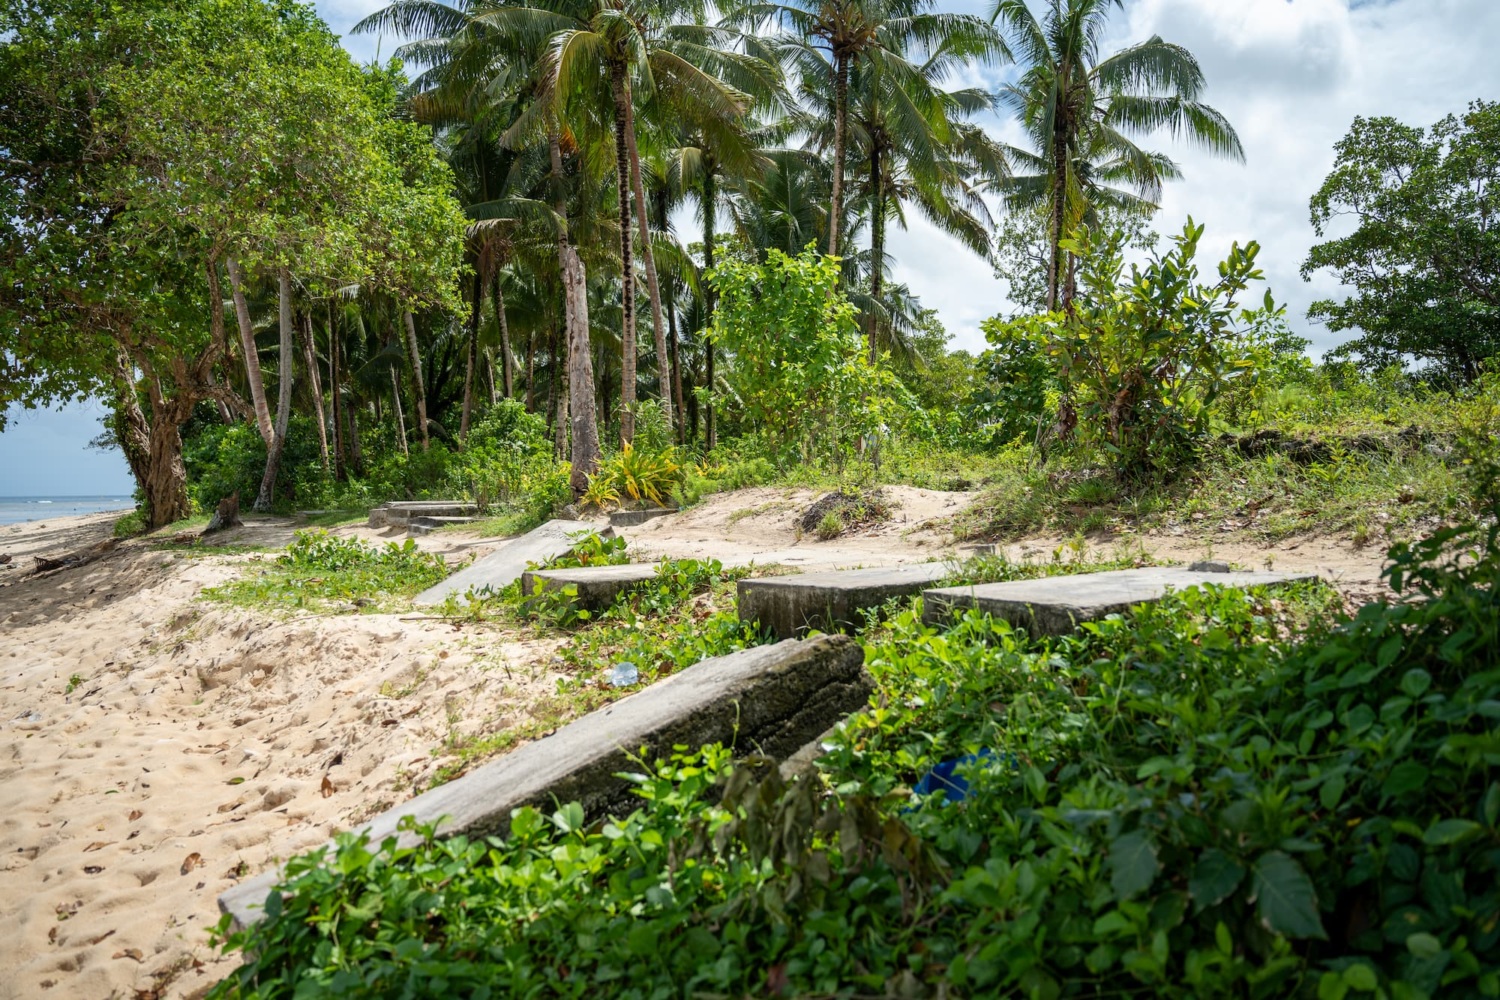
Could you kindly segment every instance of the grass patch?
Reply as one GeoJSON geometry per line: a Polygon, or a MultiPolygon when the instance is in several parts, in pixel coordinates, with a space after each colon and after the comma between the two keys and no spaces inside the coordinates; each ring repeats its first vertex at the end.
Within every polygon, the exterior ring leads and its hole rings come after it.
{"type": "Polygon", "coordinates": [[[1466,510],[1471,500],[1458,467],[1423,448],[1385,453],[1359,452],[1333,447],[1324,459],[1302,462],[1279,452],[1251,458],[1230,448],[1216,447],[1198,468],[1167,484],[1126,483],[1101,470],[1053,466],[1036,470],[1016,462],[954,519],[956,536],[968,539],[1006,539],[1043,531],[1076,532],[1165,529],[1195,526],[1246,533],[1270,541],[1306,533],[1362,533],[1365,542],[1390,542],[1466,510]]]}
{"type": "Polygon", "coordinates": [[[321,530],[299,531],[287,549],[273,560],[256,557],[243,578],[203,590],[205,600],[245,607],[337,613],[380,612],[408,608],[411,597],[445,578],[451,572],[440,556],[420,551],[410,539],[399,545],[393,542],[378,548],[356,539],[338,539],[321,530]]]}

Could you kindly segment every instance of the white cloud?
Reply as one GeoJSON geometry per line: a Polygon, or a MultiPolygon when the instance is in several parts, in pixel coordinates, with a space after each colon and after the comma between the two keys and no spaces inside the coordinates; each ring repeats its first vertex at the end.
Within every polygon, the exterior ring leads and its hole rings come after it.
{"type": "MultiPolygon", "coordinates": [[[[1210,266],[1232,241],[1260,240],[1260,263],[1277,298],[1290,304],[1290,317],[1321,353],[1341,338],[1305,321],[1308,304],[1340,291],[1326,273],[1305,284],[1298,271],[1314,239],[1307,204],[1333,164],[1333,144],[1346,133],[1355,115],[1387,115],[1423,127],[1479,98],[1500,98],[1500,62],[1493,55],[1493,39],[1500,37],[1500,3],[1495,0],[1395,0],[1351,5],[1341,0],[1133,0],[1108,45],[1113,49],[1156,35],[1188,47],[1202,64],[1209,86],[1204,99],[1226,114],[1239,133],[1248,155],[1244,166],[1215,159],[1162,137],[1155,144],[1181,162],[1186,179],[1167,188],[1158,220],[1163,232],[1176,232],[1189,214],[1208,227],[1201,258],[1210,266]]],[[[972,266],[957,245],[920,224],[891,240],[899,277],[941,314],[959,346],[982,346],[975,318],[994,313],[995,285],[982,265],[972,266]]]]}

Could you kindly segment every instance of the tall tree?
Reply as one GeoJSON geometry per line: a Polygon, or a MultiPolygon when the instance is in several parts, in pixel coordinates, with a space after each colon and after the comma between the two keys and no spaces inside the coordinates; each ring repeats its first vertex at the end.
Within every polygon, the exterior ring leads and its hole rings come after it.
{"type": "Polygon", "coordinates": [[[1335,167],[1311,201],[1312,222],[1319,237],[1327,237],[1336,218],[1342,228],[1351,217],[1357,225],[1352,233],[1315,244],[1303,266],[1304,278],[1325,268],[1354,292],[1342,300],[1323,300],[1313,304],[1309,315],[1337,331],[1358,331],[1358,336],[1331,352],[1333,357],[1352,357],[1370,369],[1415,362],[1442,380],[1462,385],[1477,379],[1486,360],[1500,357],[1500,209],[1500,103],[1477,101],[1461,116],[1447,116],[1426,131],[1388,118],[1356,118],[1348,134],[1336,146],[1335,167]]]}
{"type": "Polygon", "coordinates": [[[1132,200],[1154,202],[1164,181],[1178,176],[1176,165],[1163,155],[1142,150],[1132,139],[1165,130],[1215,154],[1241,161],[1245,158],[1237,134],[1222,114],[1198,100],[1206,82],[1196,58],[1186,49],[1154,37],[1104,57],[1100,50],[1112,9],[1123,8],[1123,0],[1051,0],[1039,20],[1024,0],[996,0],[991,19],[1000,27],[1023,70],[1020,79],[1001,88],[1001,101],[1015,113],[1034,149],[1012,151],[1013,160],[1022,171],[1009,190],[1009,200],[1016,208],[1045,203],[1050,222],[1049,308],[1066,307],[1072,289],[1064,274],[1072,272],[1060,243],[1101,198],[1121,207],[1132,200]]]}

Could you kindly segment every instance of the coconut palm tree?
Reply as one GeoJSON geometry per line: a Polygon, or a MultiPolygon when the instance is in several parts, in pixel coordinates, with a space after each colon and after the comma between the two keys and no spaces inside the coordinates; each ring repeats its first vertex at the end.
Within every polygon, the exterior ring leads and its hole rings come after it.
{"type": "Polygon", "coordinates": [[[975,60],[1005,57],[1004,41],[980,19],[967,15],[933,11],[933,0],[752,0],[730,8],[727,22],[747,26],[775,25],[781,28],[780,47],[798,75],[804,79],[825,79],[831,83],[833,112],[832,173],[828,218],[828,254],[840,254],[844,211],[844,176],[847,147],[850,78],[859,63],[882,65],[899,76],[909,72],[908,53],[915,50],[935,51],[945,44],[975,60]]]}
{"type": "Polygon", "coordinates": [[[1244,153],[1234,129],[1221,114],[1198,99],[1205,85],[1202,70],[1190,51],[1156,37],[1102,57],[1101,44],[1112,8],[1123,8],[1123,0],[1052,0],[1039,20],[1023,0],[996,0],[991,17],[1024,69],[1020,79],[1002,88],[999,100],[1015,114],[1031,140],[1033,151],[1015,150],[1012,159],[1023,172],[1008,190],[1008,202],[1016,208],[1045,204],[1049,214],[1048,308],[1066,307],[1071,298],[1070,266],[1060,246],[1064,237],[1102,198],[1120,207],[1132,201],[1155,202],[1164,181],[1178,176],[1176,165],[1164,155],[1144,150],[1132,140],[1164,129],[1212,153],[1242,161],[1244,153]]]}

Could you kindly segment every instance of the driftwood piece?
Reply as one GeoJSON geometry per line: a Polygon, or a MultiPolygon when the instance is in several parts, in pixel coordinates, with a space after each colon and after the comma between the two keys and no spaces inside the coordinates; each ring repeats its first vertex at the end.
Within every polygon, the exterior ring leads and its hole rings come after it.
{"type": "Polygon", "coordinates": [[[237,491],[233,494],[221,500],[218,504],[215,513],[209,523],[203,530],[199,537],[203,537],[218,532],[243,525],[239,515],[239,495],[237,491]]]}
{"type": "Polygon", "coordinates": [[[114,550],[119,544],[119,540],[111,538],[98,543],[88,548],[57,558],[34,556],[36,565],[31,572],[35,575],[62,569],[76,568],[92,562],[114,550]]]}

